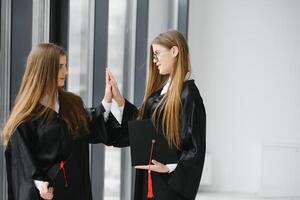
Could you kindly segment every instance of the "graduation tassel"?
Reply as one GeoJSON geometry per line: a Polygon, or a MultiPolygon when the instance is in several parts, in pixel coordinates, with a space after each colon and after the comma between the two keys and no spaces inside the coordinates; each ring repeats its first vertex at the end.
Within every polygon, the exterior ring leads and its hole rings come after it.
{"type": "Polygon", "coordinates": [[[151,171],[149,168],[148,173],[148,189],[147,198],[153,198],[154,197],[152,183],[151,171]]]}
{"type": "Polygon", "coordinates": [[[147,198],[152,198],[154,197],[153,190],[152,179],[150,165],[152,161],[152,157],[153,151],[155,140],[152,140],[151,150],[150,155],[149,165],[148,172],[148,187],[147,198]]]}
{"type": "Polygon", "coordinates": [[[63,172],[65,184],[65,187],[68,187],[67,179],[64,165],[65,164],[64,161],[62,161],[59,163],[59,167],[63,172]]]}

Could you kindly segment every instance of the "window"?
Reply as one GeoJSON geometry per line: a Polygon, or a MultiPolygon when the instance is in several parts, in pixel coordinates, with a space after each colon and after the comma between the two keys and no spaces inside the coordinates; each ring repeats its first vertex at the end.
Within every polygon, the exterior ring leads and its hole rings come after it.
{"type": "Polygon", "coordinates": [[[69,41],[68,52],[68,66],[69,64],[68,72],[68,90],[80,95],[84,102],[86,106],[91,106],[92,92],[92,72],[93,68],[92,63],[92,49],[91,40],[93,40],[93,35],[91,35],[92,29],[93,17],[93,13],[91,8],[90,10],[90,1],[82,0],[75,1],[70,1],[69,41]]]}
{"type": "MultiPolygon", "coordinates": [[[[121,91],[123,90],[124,54],[125,34],[125,23],[126,15],[127,1],[121,0],[110,0],[109,3],[108,31],[108,44],[107,65],[111,70],[118,82],[118,85],[121,91]]],[[[105,147],[105,161],[104,194],[104,199],[111,200],[119,200],[121,192],[120,190],[121,182],[121,149],[112,147],[105,147]]],[[[117,106],[114,103],[113,106],[117,106]]]]}

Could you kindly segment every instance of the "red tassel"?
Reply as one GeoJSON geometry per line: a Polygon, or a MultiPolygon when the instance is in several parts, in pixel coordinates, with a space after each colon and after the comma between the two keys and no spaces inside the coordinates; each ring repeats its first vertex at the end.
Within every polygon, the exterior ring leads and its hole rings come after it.
{"type": "Polygon", "coordinates": [[[154,196],[153,192],[152,179],[150,165],[152,161],[153,150],[155,141],[156,140],[152,140],[152,144],[151,149],[149,162],[148,177],[148,187],[147,198],[153,198],[154,196]]]}
{"type": "Polygon", "coordinates": [[[67,179],[65,170],[64,165],[65,164],[64,161],[61,161],[59,164],[60,169],[63,170],[64,179],[65,183],[65,187],[68,187],[67,179]]]}
{"type": "Polygon", "coordinates": [[[147,198],[153,198],[154,196],[153,192],[152,183],[151,171],[149,168],[148,173],[148,189],[147,198]]]}

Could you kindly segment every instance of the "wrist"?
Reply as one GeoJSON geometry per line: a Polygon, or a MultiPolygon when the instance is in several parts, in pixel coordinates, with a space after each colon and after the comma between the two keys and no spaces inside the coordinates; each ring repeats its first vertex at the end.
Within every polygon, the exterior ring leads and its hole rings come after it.
{"type": "Polygon", "coordinates": [[[125,104],[125,99],[123,98],[121,98],[117,100],[116,101],[119,107],[123,107],[125,104]]]}
{"type": "Polygon", "coordinates": [[[103,100],[104,101],[107,103],[112,103],[112,98],[104,97],[103,100]]]}

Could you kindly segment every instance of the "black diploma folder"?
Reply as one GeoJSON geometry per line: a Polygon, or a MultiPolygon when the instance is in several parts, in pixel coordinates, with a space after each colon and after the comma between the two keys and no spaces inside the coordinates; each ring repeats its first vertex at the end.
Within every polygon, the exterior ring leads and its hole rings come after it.
{"type": "Polygon", "coordinates": [[[161,163],[166,164],[178,163],[177,150],[175,146],[170,147],[165,137],[162,133],[157,132],[151,120],[149,118],[144,120],[137,120],[128,122],[129,137],[131,154],[132,166],[141,165],[148,165],[150,157],[151,151],[152,142],[154,141],[153,146],[153,152],[152,159],[153,159],[161,163]]]}

